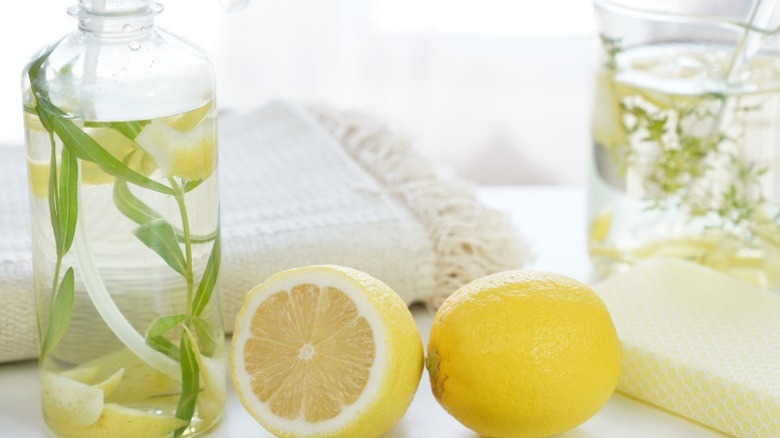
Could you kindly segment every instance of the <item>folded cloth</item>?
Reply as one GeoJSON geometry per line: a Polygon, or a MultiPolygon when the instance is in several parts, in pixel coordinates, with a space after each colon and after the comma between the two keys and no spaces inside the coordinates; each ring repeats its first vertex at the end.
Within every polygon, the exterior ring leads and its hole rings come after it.
{"type": "Polygon", "coordinates": [[[596,286],[596,290],[605,302],[613,317],[623,348],[622,372],[617,390],[731,435],[746,437],[780,437],[780,297],[732,277],[690,262],[666,260],[651,260],[639,265],[596,286]]]}
{"type": "MultiPolygon", "coordinates": [[[[496,271],[519,267],[526,258],[519,237],[505,217],[480,205],[467,183],[438,176],[429,163],[418,155],[406,139],[392,132],[372,118],[356,113],[343,113],[323,108],[305,109],[279,101],[246,114],[228,114],[220,119],[220,172],[223,254],[221,272],[223,321],[227,332],[232,331],[233,321],[247,291],[277,271],[301,265],[329,263],[350,266],[368,272],[391,286],[408,303],[421,302],[435,307],[462,283],[496,271]]],[[[36,357],[37,349],[24,150],[20,147],[0,149],[0,303],[0,362],[36,357]]]]}

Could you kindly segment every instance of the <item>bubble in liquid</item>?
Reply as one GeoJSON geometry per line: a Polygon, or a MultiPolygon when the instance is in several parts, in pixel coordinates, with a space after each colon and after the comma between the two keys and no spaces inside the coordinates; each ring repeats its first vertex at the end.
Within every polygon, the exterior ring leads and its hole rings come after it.
{"type": "Polygon", "coordinates": [[[137,41],[133,41],[127,44],[130,50],[137,51],[141,46],[141,44],[137,41]]]}
{"type": "Polygon", "coordinates": [[[122,30],[125,32],[129,32],[133,30],[133,26],[131,24],[127,23],[122,26],[122,30]]]}

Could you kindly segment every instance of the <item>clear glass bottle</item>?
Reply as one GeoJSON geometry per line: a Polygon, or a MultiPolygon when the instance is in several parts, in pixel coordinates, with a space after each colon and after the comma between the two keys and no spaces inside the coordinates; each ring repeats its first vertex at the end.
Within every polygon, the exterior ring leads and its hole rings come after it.
{"type": "Polygon", "coordinates": [[[27,66],[22,79],[30,192],[35,291],[39,332],[43,415],[50,429],[60,436],[124,436],[192,436],[213,426],[221,416],[225,401],[224,335],[220,316],[218,271],[220,262],[214,69],[200,50],[154,26],[154,18],[163,8],[152,0],[82,0],[68,11],[78,22],[78,29],[40,52],[27,66]]]}
{"type": "Polygon", "coordinates": [[[594,0],[600,35],[600,58],[596,69],[589,186],[589,253],[601,278],[649,257],[670,257],[688,259],[738,276],[770,289],[780,289],[780,58],[780,46],[774,0],[757,0],[749,2],[659,2],[652,0],[594,0]]]}

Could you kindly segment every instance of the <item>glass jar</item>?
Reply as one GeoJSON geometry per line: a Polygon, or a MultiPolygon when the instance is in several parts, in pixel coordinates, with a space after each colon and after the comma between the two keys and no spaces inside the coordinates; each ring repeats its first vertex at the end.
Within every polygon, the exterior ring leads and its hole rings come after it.
{"type": "Polygon", "coordinates": [[[163,8],[152,0],[82,0],[68,11],[78,22],[78,29],[40,52],[26,67],[23,77],[24,116],[30,192],[35,292],[40,343],[40,361],[43,413],[48,426],[59,436],[115,436],[120,429],[125,436],[192,436],[216,424],[225,404],[224,336],[220,314],[218,273],[220,258],[217,171],[217,138],[213,67],[200,50],[154,26],[154,18],[163,8]]]}
{"type": "Polygon", "coordinates": [[[688,259],[739,276],[771,289],[780,287],[780,40],[777,34],[773,1],[735,2],[678,2],[643,0],[594,0],[600,35],[600,58],[596,67],[588,203],[589,228],[588,249],[598,277],[604,277],[650,256],[688,259]]]}

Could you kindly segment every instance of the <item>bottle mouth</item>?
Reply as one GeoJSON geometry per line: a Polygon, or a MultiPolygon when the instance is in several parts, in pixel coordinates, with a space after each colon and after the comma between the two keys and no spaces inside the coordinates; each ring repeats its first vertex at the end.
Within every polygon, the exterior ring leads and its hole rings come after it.
{"type": "Polygon", "coordinates": [[[80,0],[79,4],[71,6],[67,10],[68,14],[73,17],[79,19],[83,19],[91,17],[106,17],[104,18],[135,16],[153,16],[162,12],[164,8],[161,3],[147,0],[125,1],[99,0],[80,0]]]}

